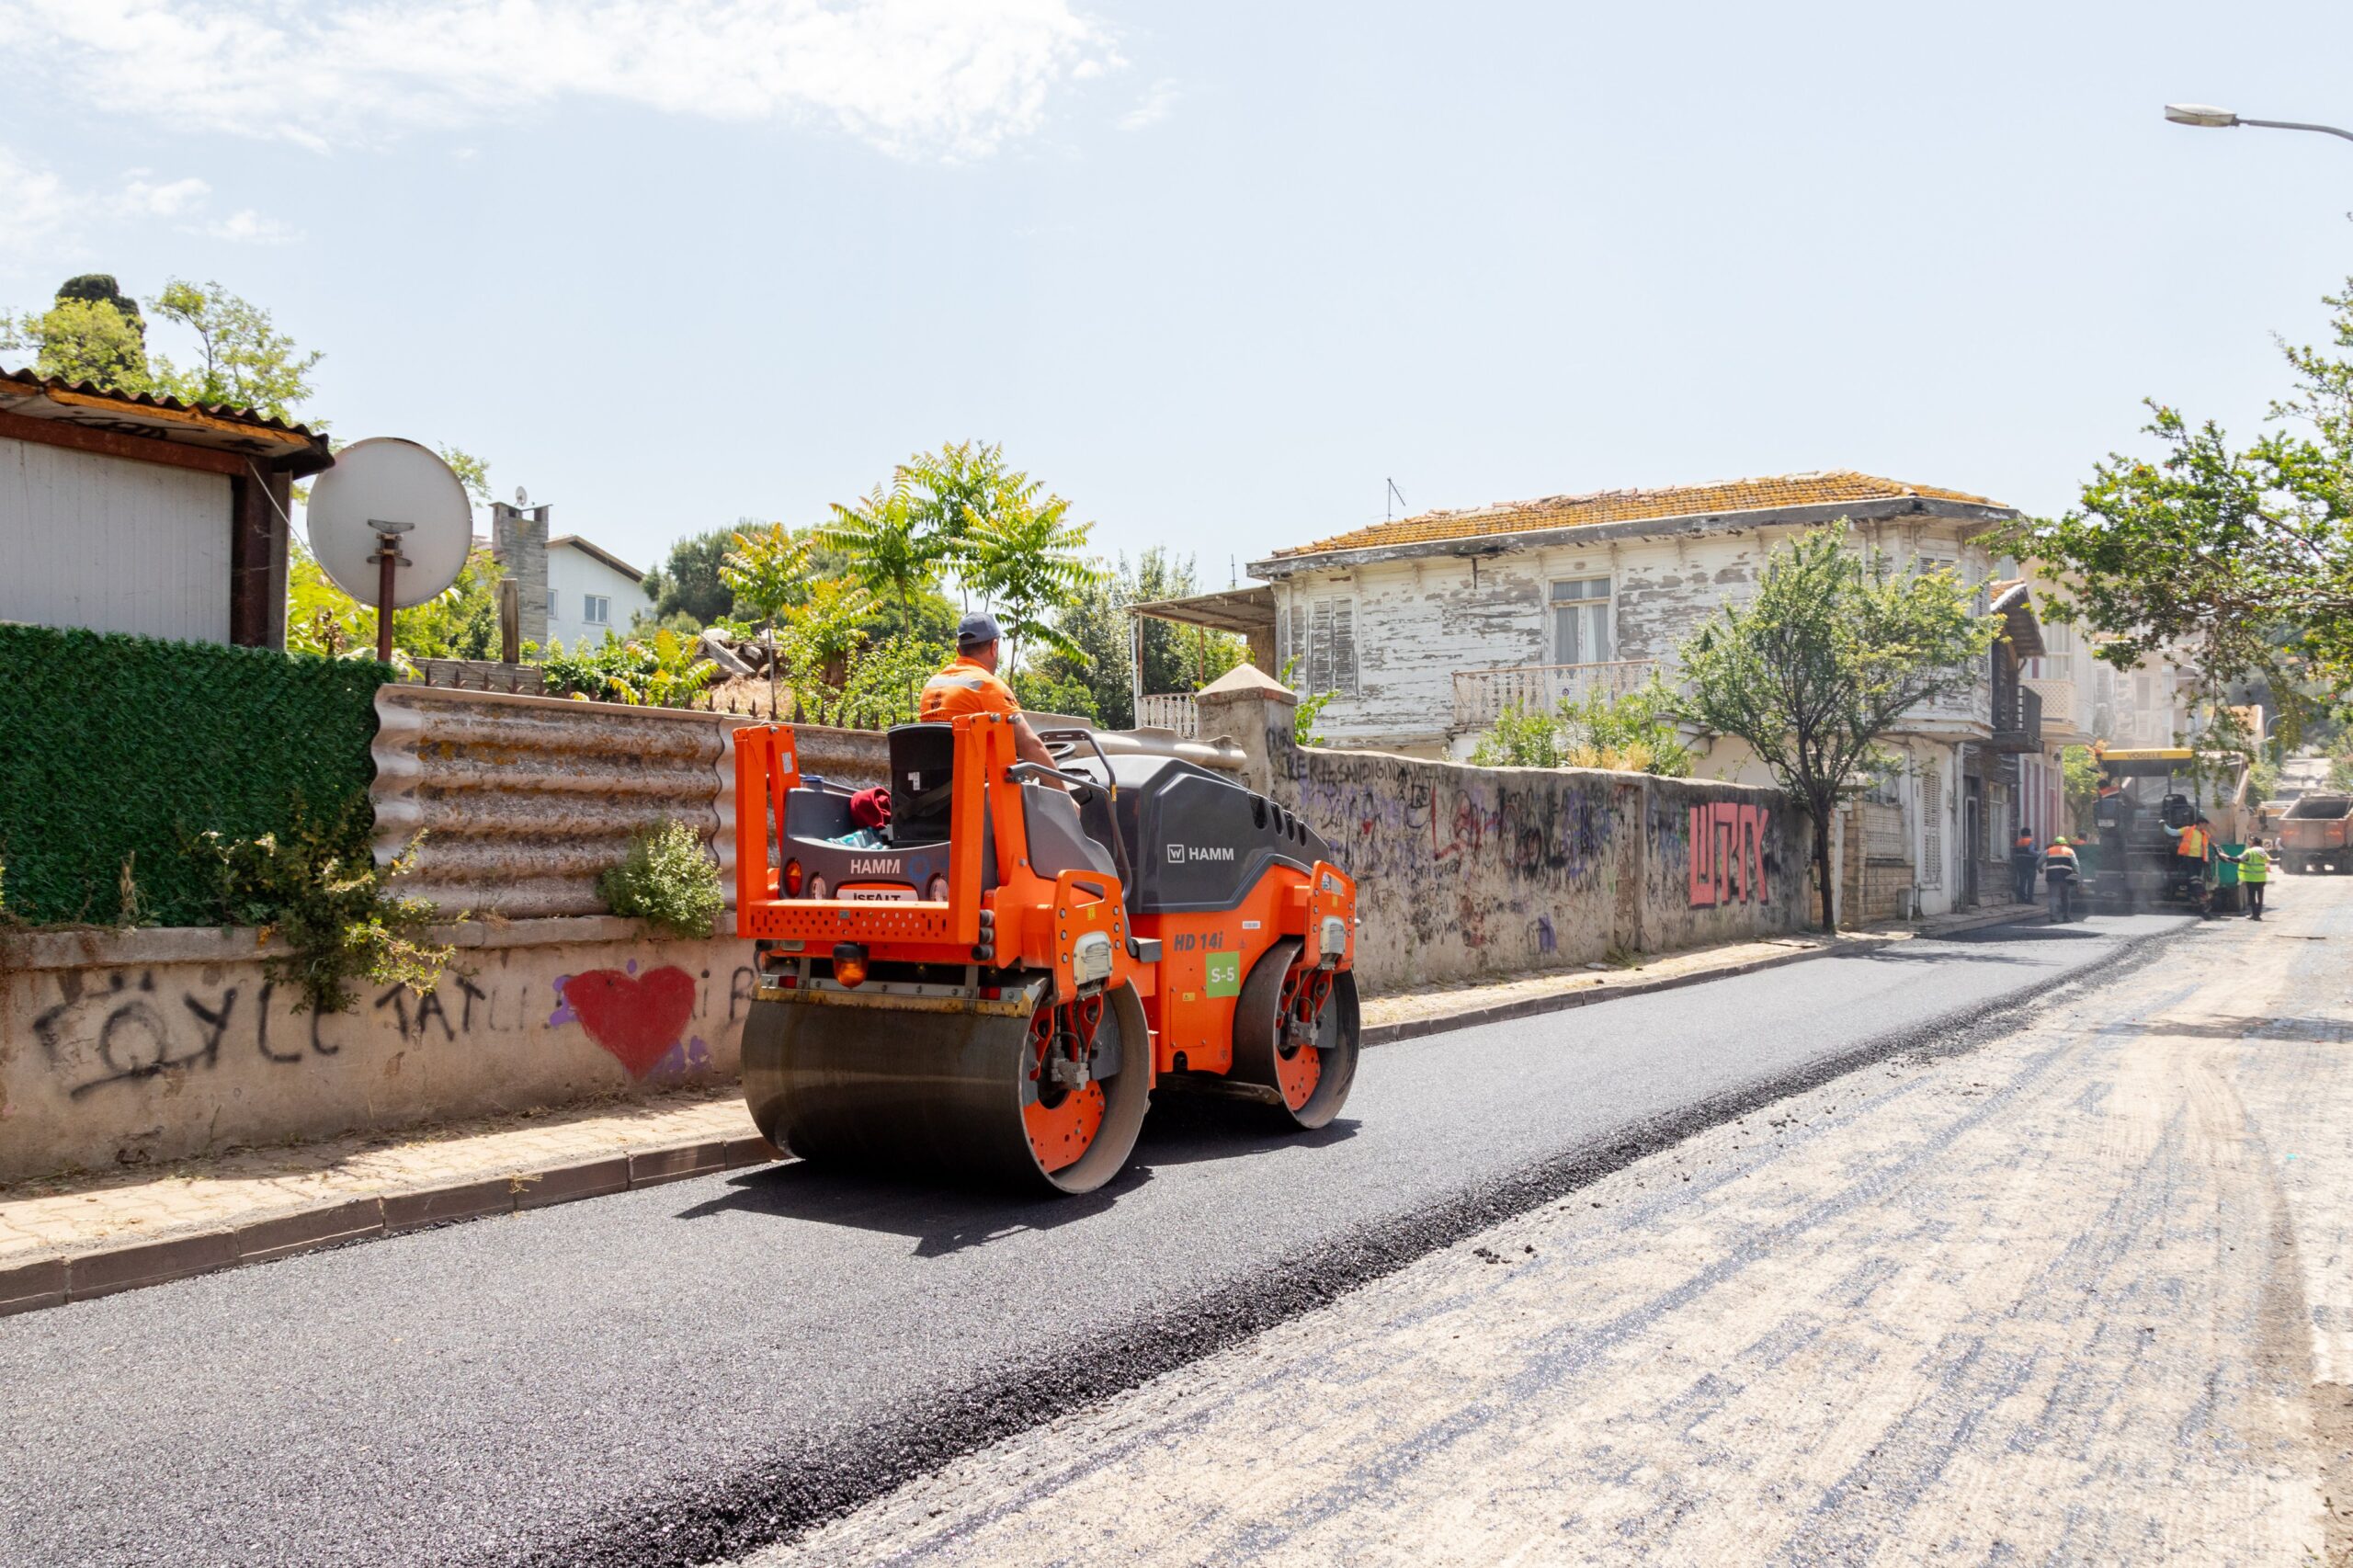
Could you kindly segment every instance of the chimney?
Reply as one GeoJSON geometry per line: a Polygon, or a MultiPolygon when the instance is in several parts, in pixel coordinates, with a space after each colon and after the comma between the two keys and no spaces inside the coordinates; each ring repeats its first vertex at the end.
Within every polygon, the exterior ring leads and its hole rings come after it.
{"type": "Polygon", "coordinates": [[[492,504],[492,551],[504,572],[517,583],[519,598],[519,637],[544,648],[549,639],[549,609],[548,548],[550,506],[542,506],[524,511],[501,501],[492,504]]]}

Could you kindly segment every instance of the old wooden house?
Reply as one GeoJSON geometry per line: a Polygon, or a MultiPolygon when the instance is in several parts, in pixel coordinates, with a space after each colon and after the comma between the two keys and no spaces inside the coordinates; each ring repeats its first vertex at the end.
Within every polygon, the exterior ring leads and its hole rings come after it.
{"type": "MultiPolygon", "coordinates": [[[[2029,792],[2020,756],[2056,767],[2040,736],[2040,697],[2023,663],[2044,653],[2028,589],[1985,546],[1985,534],[2018,512],[1981,494],[1838,471],[1655,489],[1622,490],[1434,512],[1376,523],[1270,553],[1248,567],[1267,586],[1200,597],[1203,623],[1246,633],[1302,691],[1335,693],[1318,725],[1327,744],[1462,758],[1508,706],[1550,710],[1597,692],[1620,695],[1656,676],[1674,681],[1676,650],[1718,606],[1748,594],[1770,549],[1805,528],[1841,519],[1898,569],[1952,568],[2005,622],[2006,636],[1967,690],[1913,713],[1893,741],[1904,762],[1844,824],[1850,915],[1939,912],[1998,893],[2008,885],[2000,867],[2014,826],[2053,801],[2040,775],[2029,792]]],[[[1699,735],[1700,775],[1767,783],[1756,759],[1739,741],[1699,735]]],[[[1182,601],[1150,611],[1184,620],[1182,601]]]]}

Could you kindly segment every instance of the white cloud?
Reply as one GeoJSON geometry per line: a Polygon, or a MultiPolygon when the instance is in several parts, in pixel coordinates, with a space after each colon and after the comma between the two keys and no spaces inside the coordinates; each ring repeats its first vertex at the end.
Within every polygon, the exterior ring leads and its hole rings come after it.
{"type": "Polygon", "coordinates": [[[263,244],[277,244],[290,243],[301,237],[301,232],[276,220],[267,218],[249,208],[205,225],[201,232],[213,238],[237,243],[263,244]]]}
{"type": "Polygon", "coordinates": [[[129,215],[170,217],[202,206],[210,194],[210,186],[202,179],[188,177],[161,185],[151,185],[140,176],[146,171],[134,171],[114,202],[118,210],[129,215]]]}
{"type": "Polygon", "coordinates": [[[233,9],[210,0],[12,0],[15,25],[0,29],[0,58],[69,84],[89,101],[119,114],[126,105],[176,126],[280,138],[320,148],[499,118],[567,97],[597,97],[661,111],[739,122],[786,117],[824,119],[890,152],[907,155],[980,156],[1040,124],[1051,89],[1120,63],[1106,34],[1065,0],[255,0],[233,9]]]}
{"type": "Polygon", "coordinates": [[[236,243],[278,244],[300,238],[300,233],[249,209],[212,222],[201,221],[212,191],[206,180],[191,177],[156,183],[143,168],[128,171],[115,188],[97,190],[74,188],[53,171],[28,163],[5,145],[0,148],[0,260],[39,261],[64,267],[87,253],[89,232],[108,225],[149,219],[185,219],[181,231],[236,243]]]}
{"type": "Polygon", "coordinates": [[[1135,108],[1118,121],[1120,130],[1130,131],[1142,130],[1167,118],[1182,95],[1174,80],[1163,79],[1154,83],[1135,108]]]}

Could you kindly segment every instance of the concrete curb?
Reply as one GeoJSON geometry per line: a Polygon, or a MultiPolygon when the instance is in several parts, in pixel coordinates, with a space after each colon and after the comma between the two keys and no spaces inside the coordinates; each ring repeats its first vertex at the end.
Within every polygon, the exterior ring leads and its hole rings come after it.
{"type": "Polygon", "coordinates": [[[0,1270],[0,1317],[98,1297],[438,1223],[522,1211],[777,1160],[782,1155],[763,1138],[753,1136],[604,1155],[584,1163],[369,1198],[164,1240],[51,1257],[0,1270]]]}
{"type": "MultiPolygon", "coordinates": [[[[642,1150],[563,1165],[364,1199],[176,1237],[47,1258],[0,1269],[0,1318],[435,1224],[528,1210],[677,1181],[783,1158],[766,1139],[755,1136],[642,1150]]],[[[1822,957],[1873,951],[1899,939],[1894,934],[1864,934],[1830,944],[1651,981],[1552,994],[1366,1028],[1361,1042],[1367,1047],[1745,975],[1822,957]]],[[[2038,923],[2040,914],[2006,909],[1921,934],[1938,937],[2002,923],[2038,923]]]]}

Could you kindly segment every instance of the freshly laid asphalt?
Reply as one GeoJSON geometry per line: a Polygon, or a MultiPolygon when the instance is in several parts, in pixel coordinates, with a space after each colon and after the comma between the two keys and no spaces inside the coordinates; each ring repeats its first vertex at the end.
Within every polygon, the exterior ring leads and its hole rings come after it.
{"type": "Polygon", "coordinates": [[[1978,931],[1383,1046],[1367,1052],[1347,1112],[1320,1135],[1277,1137],[1243,1105],[1188,1101],[1156,1109],[1131,1172],[1089,1199],[1034,1202],[897,1187],[788,1164],[398,1237],[0,1321],[0,1563],[693,1563],[738,1554],[870,1497],[963,1450],[1142,1381],[1776,1095],[1903,1050],[1953,1048],[2004,1028],[2034,994],[2097,969],[2144,960],[2182,920],[2143,917],[1978,931]]]}

